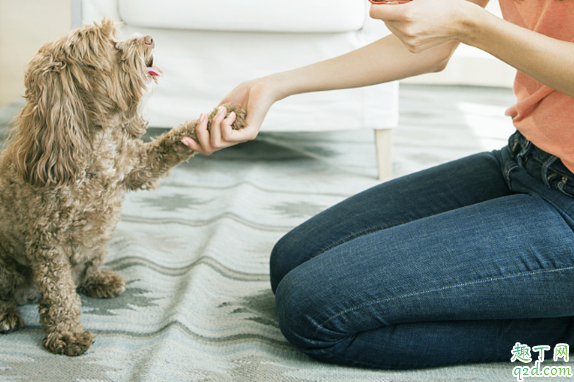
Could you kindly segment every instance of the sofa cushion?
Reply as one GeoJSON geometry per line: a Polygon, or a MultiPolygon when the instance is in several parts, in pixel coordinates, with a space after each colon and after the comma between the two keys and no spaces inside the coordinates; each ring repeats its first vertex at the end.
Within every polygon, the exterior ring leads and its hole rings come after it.
{"type": "Polygon", "coordinates": [[[124,23],[134,26],[173,29],[198,30],[244,31],[291,32],[342,32],[355,31],[362,28],[366,14],[367,1],[353,0],[286,0],[164,0],[160,2],[149,0],[118,0],[120,18],[124,23]]]}

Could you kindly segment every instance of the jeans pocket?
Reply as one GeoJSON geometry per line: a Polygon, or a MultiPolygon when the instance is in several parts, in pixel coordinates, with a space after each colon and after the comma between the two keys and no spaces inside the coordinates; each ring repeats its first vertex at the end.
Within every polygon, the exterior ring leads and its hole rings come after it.
{"type": "Polygon", "coordinates": [[[574,180],[560,174],[552,173],[547,178],[549,183],[551,187],[555,189],[572,198],[574,198],[574,180]]]}

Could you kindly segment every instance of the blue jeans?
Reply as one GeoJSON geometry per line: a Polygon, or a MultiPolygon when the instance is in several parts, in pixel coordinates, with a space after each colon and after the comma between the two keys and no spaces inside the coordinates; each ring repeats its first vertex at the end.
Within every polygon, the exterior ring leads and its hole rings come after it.
{"type": "Polygon", "coordinates": [[[270,262],[272,288],[275,293],[281,331],[292,344],[314,359],[332,363],[375,368],[419,368],[475,362],[509,361],[514,343],[552,346],[573,340],[574,291],[574,176],[558,158],[542,151],[516,132],[503,150],[475,155],[384,183],[348,199],[312,218],[283,237],[273,249],[270,262]]]}

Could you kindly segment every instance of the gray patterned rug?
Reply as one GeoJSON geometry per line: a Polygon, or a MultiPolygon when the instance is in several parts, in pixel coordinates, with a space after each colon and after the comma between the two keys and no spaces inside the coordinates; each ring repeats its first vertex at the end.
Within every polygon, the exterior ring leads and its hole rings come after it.
{"type": "MultiPolygon", "coordinates": [[[[37,305],[21,306],[26,328],[0,337],[0,381],[42,381],[51,382],[94,381],[468,381],[514,381],[511,363],[472,365],[412,371],[376,371],[322,364],[310,359],[291,346],[280,333],[268,277],[268,258],[274,243],[291,228],[329,206],[376,183],[375,155],[372,130],[348,133],[261,134],[258,140],[219,152],[209,157],[199,156],[176,168],[156,191],[131,193],[126,196],[121,220],[109,245],[109,256],[105,267],[119,272],[128,282],[125,293],[116,298],[102,300],[82,297],[82,323],[98,337],[86,355],[74,358],[52,355],[42,347],[43,332],[38,323],[37,305]]],[[[408,164],[414,137],[397,136],[398,172],[408,164]]],[[[0,110],[0,127],[5,131],[9,120],[19,108],[17,104],[0,110]]],[[[434,164],[427,157],[425,165],[434,164]]]]}

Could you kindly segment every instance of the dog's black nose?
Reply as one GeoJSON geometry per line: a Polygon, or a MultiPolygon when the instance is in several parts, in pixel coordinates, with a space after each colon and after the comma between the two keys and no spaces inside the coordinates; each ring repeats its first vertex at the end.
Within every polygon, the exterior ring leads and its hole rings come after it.
{"type": "Polygon", "coordinates": [[[143,44],[147,46],[154,47],[154,41],[152,37],[150,36],[145,36],[143,39],[143,44]]]}

